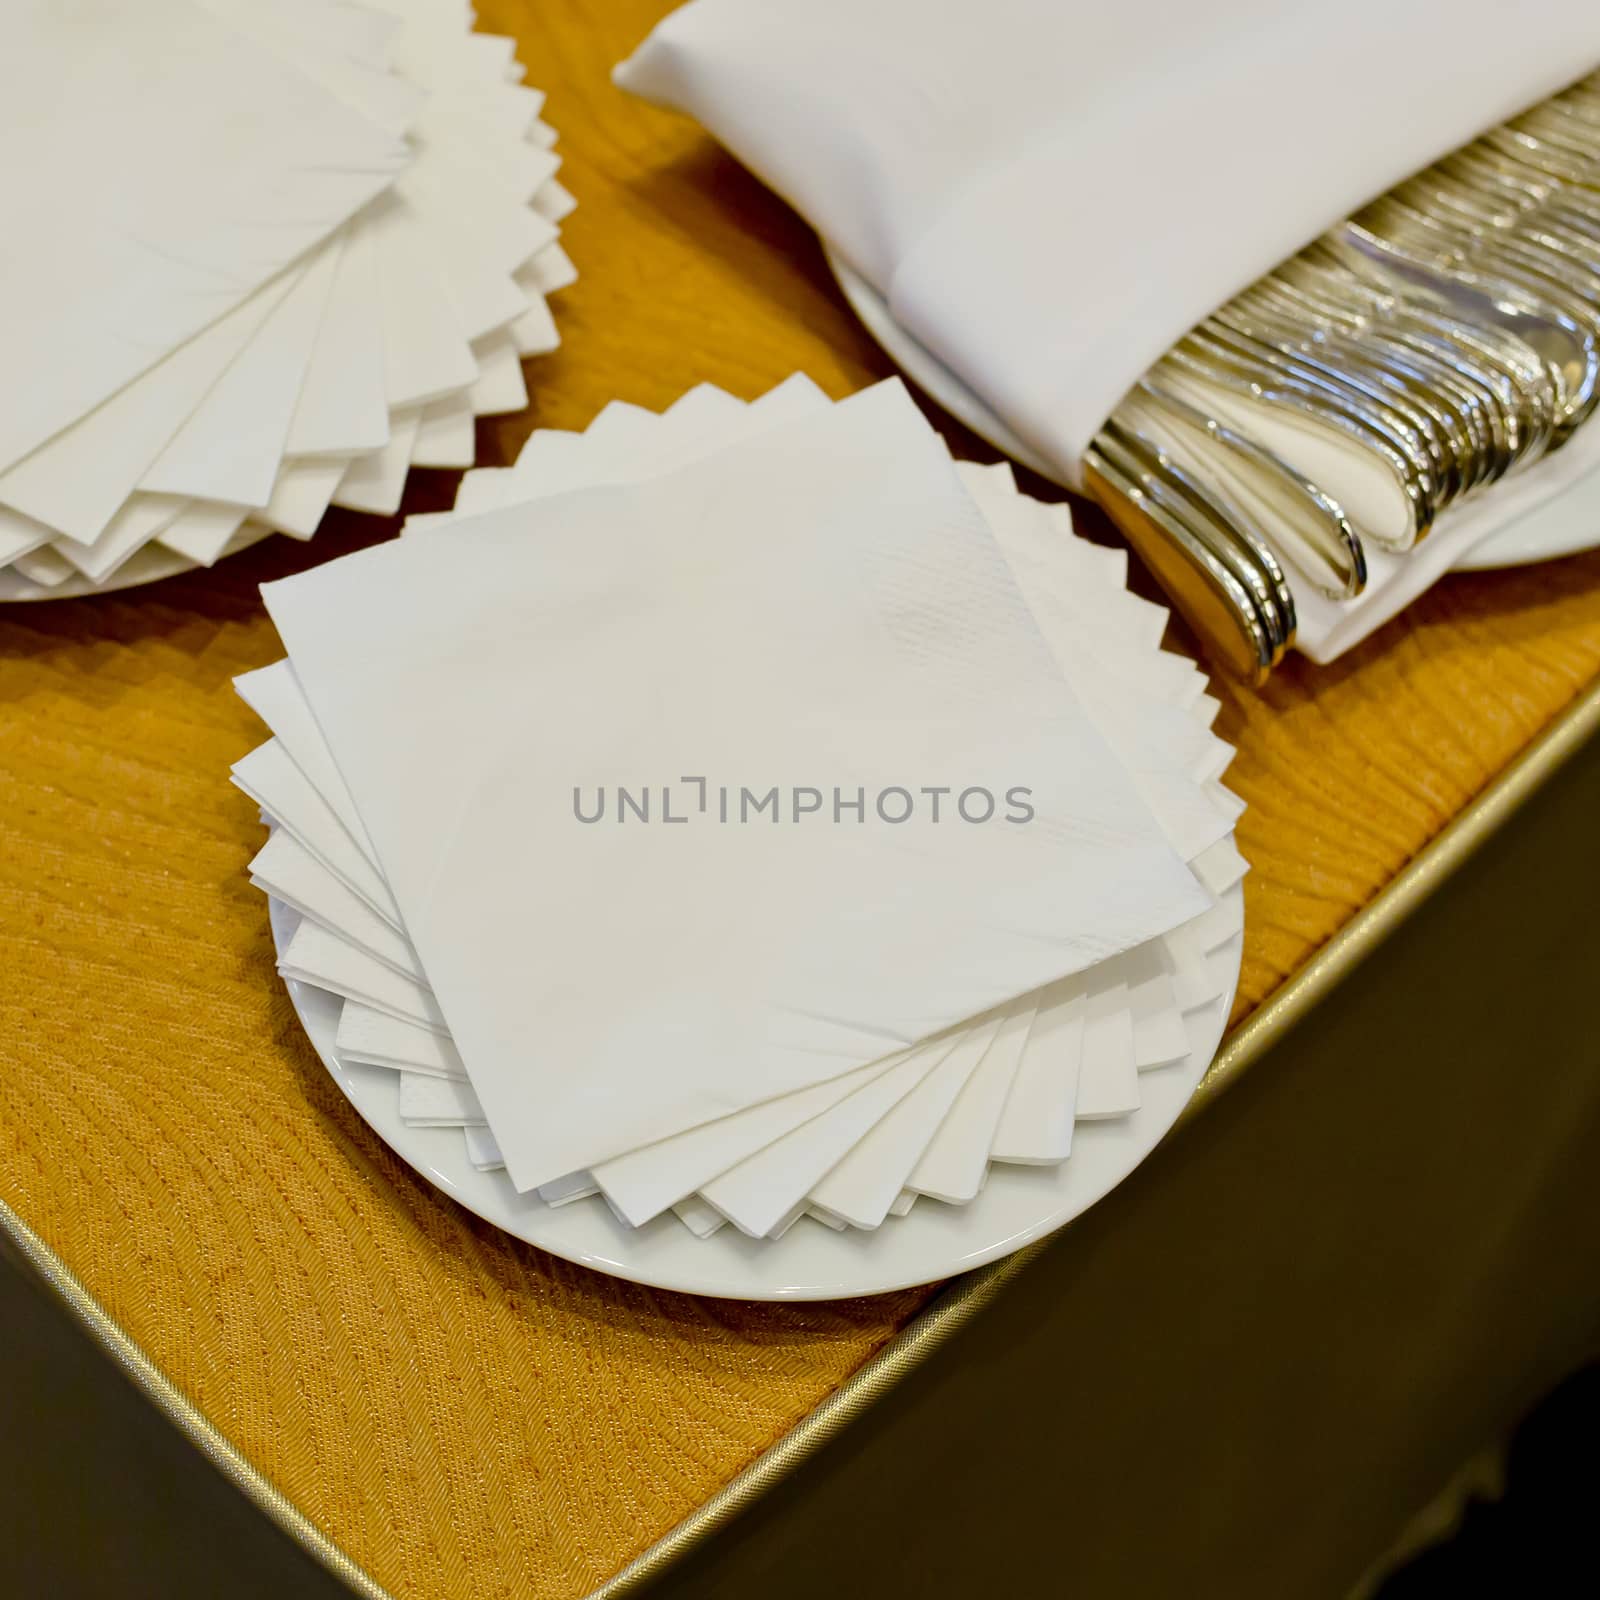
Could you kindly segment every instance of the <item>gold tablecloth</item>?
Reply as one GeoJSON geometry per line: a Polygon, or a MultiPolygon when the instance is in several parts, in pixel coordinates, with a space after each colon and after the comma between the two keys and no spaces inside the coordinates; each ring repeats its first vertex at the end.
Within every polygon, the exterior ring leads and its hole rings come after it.
{"type": "MultiPolygon", "coordinates": [[[[319,1068],[275,979],[264,905],[244,875],[261,836],[253,806],[227,783],[227,767],[260,736],[228,680],[280,653],[254,592],[258,583],[394,532],[392,526],[338,515],[309,548],[276,539],[216,569],[123,596],[0,610],[0,1201],[216,1429],[222,1450],[262,1476],[354,1563],[397,1596],[584,1595],[703,1502],[855,1372],[926,1300],[924,1291],[820,1307],[754,1307],[661,1294],[598,1277],[510,1241],[442,1199],[379,1145],[319,1068]]],[[[1260,693],[1224,687],[1220,731],[1241,750],[1228,780],[1251,805],[1238,836],[1249,861],[1247,942],[1236,1019],[1243,1019],[1349,920],[1569,702],[1600,676],[1600,555],[1504,574],[1453,577],[1354,655],[1326,670],[1291,661],[1260,693]]],[[[481,460],[504,461],[532,426],[580,427],[613,395],[657,408],[702,379],[751,397],[799,367],[840,395],[891,370],[843,305],[804,226],[697,131],[612,90],[607,73],[667,7],[664,0],[585,6],[577,0],[480,3],[482,27],[518,34],[530,81],[546,88],[579,208],[565,228],[583,279],[556,302],[563,350],[529,366],[531,409],[480,430],[481,460]]],[[[451,479],[422,473],[407,509],[448,504],[451,479]]],[[[952,425],[959,450],[990,456],[952,425]]]]}

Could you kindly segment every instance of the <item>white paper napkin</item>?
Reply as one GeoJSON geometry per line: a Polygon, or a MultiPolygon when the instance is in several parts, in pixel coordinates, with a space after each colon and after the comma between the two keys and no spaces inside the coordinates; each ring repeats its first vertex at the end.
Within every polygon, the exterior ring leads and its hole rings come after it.
{"type": "Polygon", "coordinates": [[[28,0],[7,9],[0,53],[0,144],[30,157],[6,162],[0,188],[11,234],[28,246],[7,251],[0,278],[0,338],[13,370],[26,370],[32,381],[0,408],[0,465],[10,466],[218,318],[337,227],[392,181],[406,162],[405,144],[242,37],[192,0],[150,0],[136,9],[101,0],[68,8],[28,0]],[[248,222],[218,227],[217,218],[247,218],[248,222]]]}
{"type": "Polygon", "coordinates": [[[301,681],[356,800],[410,934],[519,1185],[532,1186],[715,1116],[835,1075],[1181,920],[1199,905],[1195,883],[1165,846],[1054,672],[1003,566],[908,400],[892,386],[797,426],[811,437],[774,446],[765,436],[642,491],[589,492],[456,527],[447,543],[425,537],[363,553],[265,591],[301,681]],[[887,833],[779,834],[685,830],[682,850],[660,852],[645,831],[595,834],[592,856],[511,843],[573,822],[567,796],[585,781],[636,782],[620,760],[677,768],[685,744],[732,775],[747,761],[799,788],[806,761],[838,771],[845,791],[964,748],[1028,766],[1050,825],[1036,830],[887,833]],[[651,662],[653,699],[673,706],[673,739],[658,739],[625,665],[651,662]],[[762,886],[790,909],[791,925],[729,928],[733,906],[759,907],[762,886]],[[604,998],[597,974],[646,1000],[595,1038],[604,998]],[[528,1060],[518,1014],[533,1009],[560,1069],[528,1060]],[[534,688],[563,671],[588,672],[582,709],[534,688]],[[822,525],[832,537],[798,573],[787,542],[822,525]],[[557,801],[546,772],[556,749],[576,764],[557,801]],[[997,925],[974,929],[968,909],[980,884],[997,925]],[[504,582],[489,592],[468,571],[489,563],[504,582]],[[383,714],[385,700],[407,706],[403,737],[383,714]],[[640,921],[618,929],[611,905],[620,895],[640,921]],[[963,649],[952,661],[943,632],[961,618],[963,649]],[[870,608],[831,615],[858,585],[870,608]],[[677,960],[677,987],[663,993],[659,967],[677,960]],[[711,913],[694,902],[722,877],[711,913]],[[694,1065],[670,1055],[675,1038],[696,1054],[694,1065]],[[640,1082],[644,1040],[658,1059],[640,1082]],[[419,745],[431,752],[426,775],[411,760],[419,745]],[[867,902],[839,925],[853,892],[867,902]],[[870,960],[888,948],[905,970],[870,960]],[[546,910],[529,926],[529,896],[546,910]],[[1130,906],[1128,884],[1150,897],[1130,906]]]}
{"type": "MultiPolygon", "coordinates": [[[[883,1075],[892,1063],[871,1064],[846,1077],[727,1116],[539,1189],[541,1197],[568,1201],[601,1188],[620,1217],[640,1223],[670,1203],[687,1225],[707,1232],[707,1204],[687,1192],[742,1166],[717,1193],[746,1232],[779,1234],[806,1210],[831,1225],[873,1226],[914,1202],[917,1189],[900,1185],[915,1164],[930,1193],[970,1199],[987,1167],[995,1125],[1028,1047],[1052,1065],[1057,1055],[1052,1024],[1039,1022],[1038,997],[1026,997],[994,1020],[977,1019],[956,1050],[922,1055],[923,1072],[905,1093],[855,1098],[853,1091],[883,1075]],[[966,1153],[948,1127],[955,1101],[978,1107],[982,1141],[966,1153]],[[967,1175],[940,1188],[939,1157],[964,1153],[967,1175]],[[963,1098],[974,1079],[977,1099],[963,1098]],[[838,1154],[825,1172],[817,1163],[838,1154]]],[[[402,994],[377,957],[383,936],[331,882],[318,891],[309,875],[328,872],[306,854],[289,856],[293,881],[269,848],[257,880],[303,911],[309,905],[337,937],[309,947],[298,934],[283,963],[286,974],[305,977],[314,967],[322,984],[376,1003],[348,1002],[337,1042],[344,1058],[463,1081],[465,1070],[452,1047],[420,1019],[431,1013],[432,997],[421,984],[402,994]]],[[[1192,1005],[1218,992],[1209,978],[1176,971],[1159,943],[1097,968],[1083,998],[1103,1014],[1100,1032],[1115,1048],[1094,1050],[1051,1083],[1056,1120],[1126,1114],[1139,1104],[1128,1075],[1187,1053],[1176,983],[1186,983],[1192,1005]]],[[[609,406],[583,435],[534,435],[515,469],[473,474],[464,482],[458,504],[511,503],[515,497],[624,471],[628,457],[656,468],[703,455],[714,439],[744,436],[753,425],[741,404],[711,389],[692,391],[663,418],[628,406],[609,406]],[[535,464],[555,461],[563,473],[544,478],[535,464]],[[654,452],[642,448],[653,434],[663,442],[654,452]]],[[[1185,757],[1207,783],[1225,767],[1227,750],[1203,731],[1216,706],[1191,686],[1195,673],[1140,670],[1158,643],[1162,613],[1121,593],[1125,557],[1080,544],[1066,527],[1051,542],[1068,563],[1056,578],[1080,571],[1084,617],[1091,627],[1119,615],[1135,646],[1113,634],[1106,649],[1162,703],[1188,704],[1204,742],[1185,757]]],[[[239,682],[304,772],[327,777],[334,764],[286,662],[239,682]]],[[[476,1166],[498,1166],[501,1156],[474,1098],[443,1109],[432,1100],[412,1120],[464,1128],[476,1166]]],[[[748,410],[767,419],[808,415],[827,403],[813,387],[793,380],[748,410]]],[[[962,469],[990,514],[999,500],[1019,498],[1005,470],[962,469]]],[[[1241,864],[1226,842],[1204,853],[1201,877],[1215,892],[1234,882],[1241,864]]],[[[407,526],[447,527],[452,519],[431,517],[407,526]]]]}
{"type": "Polygon", "coordinates": [[[447,0],[419,0],[374,10],[331,0],[302,0],[264,12],[239,0],[164,0],[130,36],[124,7],[78,7],[69,26],[49,7],[26,5],[0,26],[6,72],[51,83],[51,64],[65,63],[61,100],[41,109],[19,93],[0,116],[0,148],[37,143],[36,113],[72,135],[47,141],[44,161],[8,163],[19,222],[8,255],[14,317],[46,328],[7,345],[13,389],[61,406],[52,428],[0,474],[0,599],[81,593],[215,560],[268,530],[309,538],[332,502],[386,514],[396,507],[411,465],[470,465],[476,417],[527,403],[519,359],[558,342],[544,298],[574,280],[557,225],[573,201],[553,179],[559,165],[539,93],[507,78],[508,43],[466,33],[471,13],[447,0]],[[147,257],[137,273],[83,231],[109,225],[147,257]],[[121,102],[142,80],[162,88],[160,115],[121,102]],[[71,325],[99,341],[93,361],[60,344],[71,325]],[[388,152],[380,168],[349,163],[367,149],[388,152]],[[29,227],[34,202],[48,208],[50,226],[29,227]],[[80,248],[95,257],[89,265],[58,270],[80,248]],[[123,228],[116,207],[149,204],[123,228]],[[292,139],[280,139],[282,118],[297,118],[292,139]],[[292,227],[273,221],[293,206],[292,227]]]}

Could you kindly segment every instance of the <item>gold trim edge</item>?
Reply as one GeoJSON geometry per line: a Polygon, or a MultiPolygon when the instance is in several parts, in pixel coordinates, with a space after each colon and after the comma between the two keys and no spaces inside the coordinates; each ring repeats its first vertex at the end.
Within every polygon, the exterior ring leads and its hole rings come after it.
{"type": "Polygon", "coordinates": [[[61,1259],[4,1200],[0,1200],[0,1236],[21,1255],[22,1261],[74,1316],[124,1375],[194,1445],[212,1466],[282,1531],[363,1600],[394,1600],[393,1596],[296,1507],[201,1411],[159,1368],[127,1332],[105,1311],[61,1259]]]}
{"type": "MultiPolygon", "coordinates": [[[[1599,679],[1563,710],[1501,774],[1325,945],[1229,1035],[1179,1123],[1183,1128],[1419,907],[1600,729],[1599,679]]],[[[678,1524],[591,1593],[586,1600],[621,1600],[636,1593],[810,1458],[924,1359],[964,1327],[1049,1245],[1053,1236],[950,1284],[821,1404],[678,1524]]],[[[393,1596],[289,1500],[199,1409],[104,1310],[62,1260],[4,1200],[0,1200],[0,1231],[42,1283],[79,1322],[120,1370],[242,1495],[362,1600],[394,1600],[393,1596]]]]}
{"type": "MultiPolygon", "coordinates": [[[[1290,1031],[1349,972],[1390,936],[1592,738],[1600,735],[1600,684],[1598,680],[1575,699],[1360,911],[1227,1037],[1172,1133],[1186,1126],[1273,1043],[1290,1031]]],[[[692,1513],[584,1599],[617,1600],[634,1595],[809,1459],[926,1358],[956,1335],[1059,1236],[1053,1233],[1016,1253],[953,1281],[823,1402],[692,1513]]]]}

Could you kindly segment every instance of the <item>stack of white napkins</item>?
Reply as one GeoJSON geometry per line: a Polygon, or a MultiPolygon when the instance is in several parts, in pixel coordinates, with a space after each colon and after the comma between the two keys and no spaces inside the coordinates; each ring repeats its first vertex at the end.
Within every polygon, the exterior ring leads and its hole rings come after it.
{"type": "Polygon", "coordinates": [[[1209,731],[1217,707],[1192,663],[1158,649],[1167,614],[1124,590],[1125,557],[1076,538],[1066,509],[1022,497],[1006,468],[957,465],[896,381],[835,404],[798,376],[750,405],[704,385],[661,414],[613,403],[582,433],[536,431],[513,468],[468,474],[454,513],[411,519],[404,537],[263,589],[290,656],[236,683],[275,736],[233,769],[273,830],[251,878],[301,919],[280,948],[280,972],[343,998],[338,1056],[392,1069],[405,1122],[461,1127],[471,1162],[554,1204],[599,1195],[632,1226],[674,1209],[691,1229],[776,1237],[806,1212],[834,1227],[872,1228],[925,1196],[956,1206],[975,1198],[992,1162],[1066,1162],[1077,1119],[1129,1117],[1141,1104],[1141,1076],[1190,1057],[1187,1017],[1228,991],[1237,967],[1213,954],[1239,932],[1243,862],[1230,837],[1241,805],[1218,781],[1233,751],[1209,731]]]}
{"type": "Polygon", "coordinates": [[[309,538],[330,504],[392,514],[411,466],[470,466],[476,416],[519,409],[528,401],[519,359],[558,343],[545,297],[574,278],[556,227],[574,202],[555,179],[554,131],[539,119],[544,97],[522,83],[511,40],[471,33],[472,11],[459,0],[139,0],[23,1],[0,9],[0,175],[7,244],[0,256],[0,337],[7,377],[0,403],[0,600],[79,593],[207,564],[272,530],[309,538]]]}

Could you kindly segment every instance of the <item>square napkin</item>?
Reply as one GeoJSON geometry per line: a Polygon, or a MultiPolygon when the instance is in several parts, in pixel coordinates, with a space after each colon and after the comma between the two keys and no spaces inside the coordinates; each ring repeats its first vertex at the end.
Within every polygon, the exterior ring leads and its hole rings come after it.
{"type": "Polygon", "coordinates": [[[0,18],[0,137],[16,154],[0,184],[14,222],[0,276],[0,327],[21,409],[0,407],[0,600],[83,593],[209,563],[271,531],[310,538],[331,504],[392,513],[412,465],[470,466],[476,416],[521,408],[528,398],[519,360],[559,342],[544,298],[574,281],[558,224],[570,207],[539,93],[507,76],[508,44],[468,33],[471,12],[446,0],[367,6],[308,0],[263,9],[244,0],[164,0],[139,12],[96,2],[69,8],[24,3],[0,18]]]}
{"type": "Polygon", "coordinates": [[[981,519],[902,391],[889,385],[818,417],[641,488],[576,493],[349,558],[266,590],[299,679],[372,839],[400,914],[518,1185],[529,1188],[752,1104],[834,1077],[1189,919],[1209,903],[1062,682],[981,519]],[[713,773],[747,771],[806,807],[815,787],[878,793],[918,765],[1004,793],[1006,761],[1027,769],[1045,827],[941,826],[923,818],[806,830],[804,821],[654,832],[644,822],[578,833],[572,791],[679,785],[685,746],[713,773]],[[576,782],[550,781],[557,754],[571,762],[576,782]],[[618,991],[631,997],[627,1014],[607,1014],[618,991]],[[545,1048],[528,1050],[530,1014],[545,1048]]]}
{"type": "MultiPolygon", "coordinates": [[[[1238,923],[1221,903],[1196,923],[1094,968],[1085,982],[1021,997],[993,1017],[983,1017],[922,1048],[938,1070],[902,1074],[873,1097],[855,1095],[899,1057],[737,1112],[537,1188],[540,1199],[557,1206],[600,1192],[621,1219],[638,1225],[669,1206],[691,1230],[706,1236],[731,1219],[747,1232],[780,1236],[804,1211],[834,1227],[871,1227],[908,1211],[920,1194],[963,1204],[980,1192],[991,1159],[1057,1164],[1070,1153],[1073,1122],[1131,1117],[1143,1100],[1130,1075],[1182,1060],[1190,1050],[1185,1011],[1206,1005],[1229,980],[1207,955],[1238,923]],[[742,1163],[741,1186],[718,1188],[725,1212],[697,1192],[742,1163]],[[1093,1034],[1071,1024],[1087,1007],[1100,1014],[1093,1034]]],[[[395,1069],[404,1122],[461,1129],[471,1164],[482,1171],[504,1163],[477,1096],[442,1102],[415,1078],[467,1079],[409,943],[389,934],[325,867],[287,840],[283,826],[252,866],[256,883],[320,925],[299,930],[281,956],[282,971],[345,996],[336,1045],[341,1059],[395,1069]]],[[[1078,680],[1094,717],[1114,663],[1124,721],[1148,709],[1183,708],[1196,738],[1180,741],[1173,758],[1229,822],[1238,805],[1216,782],[1231,752],[1205,730],[1217,710],[1192,665],[1157,652],[1165,614],[1123,591],[1127,557],[1077,540],[1063,511],[1022,500],[1008,469],[960,466],[962,478],[993,528],[1002,511],[1030,507],[1051,523],[1037,556],[1054,555],[1056,582],[1043,591],[1073,596],[1078,615],[1034,607],[1059,661],[1077,633],[1098,640],[1078,680]]],[[[661,416],[614,402],[580,435],[536,431],[513,467],[470,474],[461,486],[457,508],[515,505],[566,488],[669,469],[772,423],[814,415],[829,402],[799,375],[749,406],[707,386],[690,392],[661,416]]],[[[288,661],[237,681],[294,765],[327,804],[315,821],[291,786],[251,779],[265,811],[288,806],[326,854],[357,838],[376,872],[379,866],[288,661]]],[[[1212,895],[1229,890],[1245,867],[1225,839],[1192,858],[1197,878],[1212,895]]],[[[412,518],[407,533],[450,526],[455,515],[412,518]]]]}

